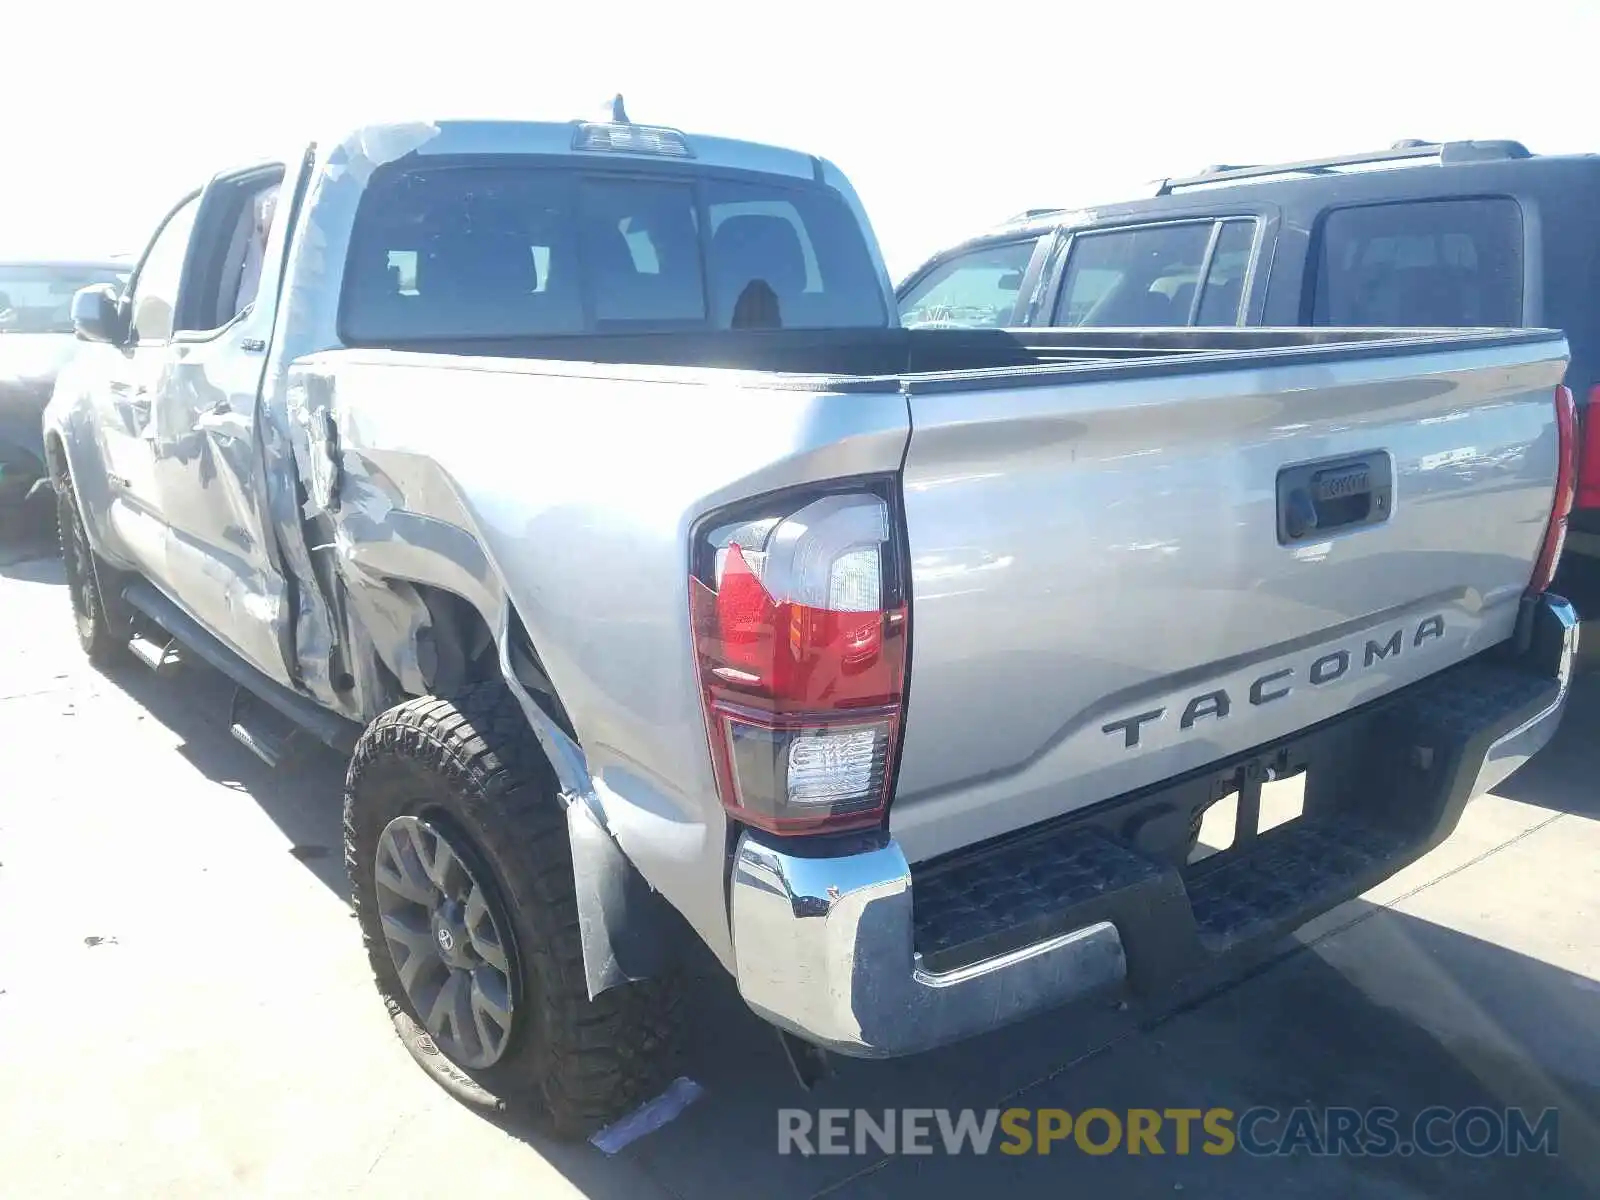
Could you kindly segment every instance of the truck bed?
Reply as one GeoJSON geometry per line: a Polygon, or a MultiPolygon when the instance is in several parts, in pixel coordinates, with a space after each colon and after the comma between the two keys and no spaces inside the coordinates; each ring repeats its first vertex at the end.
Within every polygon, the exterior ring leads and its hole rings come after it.
{"type": "Polygon", "coordinates": [[[325,410],[341,447],[339,534],[353,568],[412,579],[446,534],[482,547],[495,575],[475,569],[463,593],[492,613],[502,587],[570,718],[619,845],[720,953],[728,954],[722,866],[727,820],[717,800],[688,628],[686,546],[707,513],[751,497],[843,479],[897,477],[910,581],[910,647],[904,729],[888,826],[911,863],[925,862],[1231,759],[1447,669],[1510,637],[1548,523],[1556,475],[1555,393],[1567,356],[1560,332],[1272,329],[798,332],[528,339],[337,350],[300,360],[291,378],[292,418],[315,437],[325,410]],[[1280,481],[1364,462],[1393,505],[1365,523],[1283,541],[1280,481]]]}
{"type": "Polygon", "coordinates": [[[1160,373],[1156,360],[1191,361],[1196,355],[1219,356],[1271,352],[1275,361],[1429,352],[1440,347],[1503,346],[1547,341],[1560,335],[1541,330],[1467,330],[1308,328],[1183,328],[1148,329],[1035,328],[1003,330],[909,329],[809,330],[620,334],[500,339],[432,339],[359,347],[477,358],[528,359],[641,367],[664,366],[695,369],[761,371],[834,377],[839,384],[854,376],[862,386],[886,386],[906,376],[987,372],[1008,368],[1091,366],[1137,359],[1141,374],[1160,373]]]}

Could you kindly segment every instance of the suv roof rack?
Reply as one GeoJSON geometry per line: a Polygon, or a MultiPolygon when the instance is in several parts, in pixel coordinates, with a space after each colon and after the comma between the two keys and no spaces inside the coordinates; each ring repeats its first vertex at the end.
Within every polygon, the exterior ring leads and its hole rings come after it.
{"type": "Polygon", "coordinates": [[[1012,215],[1002,222],[1004,226],[1049,215],[1063,211],[1061,207],[1053,206],[1051,207],[1031,208],[1012,215]]]}
{"type": "Polygon", "coordinates": [[[1442,165],[1469,162],[1498,161],[1529,158],[1533,155],[1522,143],[1510,140],[1427,142],[1416,139],[1404,139],[1383,150],[1342,156],[1279,164],[1213,165],[1195,176],[1167,178],[1161,181],[1156,194],[1167,195],[1181,188],[1289,174],[1322,175],[1338,173],[1342,169],[1388,163],[1431,159],[1442,165]]]}

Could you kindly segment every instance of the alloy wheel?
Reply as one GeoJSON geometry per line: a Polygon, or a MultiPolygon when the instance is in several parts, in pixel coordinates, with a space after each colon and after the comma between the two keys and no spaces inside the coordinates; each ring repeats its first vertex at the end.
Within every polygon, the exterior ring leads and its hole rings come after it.
{"type": "Polygon", "coordinates": [[[375,867],[376,900],[387,947],[399,981],[413,1011],[442,1052],[461,1067],[482,1069],[491,1066],[504,1055],[512,1034],[517,998],[517,975],[511,925],[489,875],[464,837],[446,834],[439,824],[413,815],[392,819],[378,838],[375,867]]]}

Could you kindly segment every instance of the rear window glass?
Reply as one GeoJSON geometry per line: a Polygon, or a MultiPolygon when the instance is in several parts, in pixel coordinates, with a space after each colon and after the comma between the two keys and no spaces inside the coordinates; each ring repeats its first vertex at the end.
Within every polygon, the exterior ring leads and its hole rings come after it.
{"type": "Polygon", "coordinates": [[[415,168],[376,177],[363,196],[352,237],[341,304],[345,340],[360,343],[436,338],[483,338],[678,329],[881,327],[888,324],[878,274],[853,213],[833,191],[769,182],[586,175],[529,166],[415,168]]]}
{"type": "Polygon", "coordinates": [[[1520,325],[1522,304],[1522,220],[1519,205],[1507,197],[1394,204],[1345,209],[1330,212],[1323,225],[1312,320],[1316,325],[1402,327],[1487,327],[1520,325]]]}
{"type": "Polygon", "coordinates": [[[1073,240],[1057,306],[1056,325],[1065,326],[1165,327],[1186,325],[1214,223],[1208,221],[1076,235],[1073,240]]]}

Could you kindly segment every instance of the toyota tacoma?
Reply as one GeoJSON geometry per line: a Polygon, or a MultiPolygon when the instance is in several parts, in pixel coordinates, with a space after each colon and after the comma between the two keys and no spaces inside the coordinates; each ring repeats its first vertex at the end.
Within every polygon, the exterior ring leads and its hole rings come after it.
{"type": "Polygon", "coordinates": [[[130,652],[164,673],[201,660],[239,684],[227,724],[245,747],[274,763],[308,735],[348,754],[344,843],[356,914],[385,1008],[421,1065],[465,1100],[533,1111],[563,1134],[581,1134],[656,1093],[672,1067],[686,939],[702,941],[809,1076],[825,1051],[873,1059],[919,1052],[1069,1002],[1166,988],[1271,940],[1380,881],[1451,833],[1466,803],[1544,746],[1562,713],[1578,629],[1570,606],[1547,589],[1572,499],[1574,426],[1563,336],[1541,329],[906,330],[862,206],[836,166],[812,155],[632,123],[618,103],[601,121],[365,126],[213,178],[172,206],[124,289],[88,288],[73,300],[80,350],[59,380],[45,419],[72,609],[83,650],[101,663],[130,652]],[[1304,775],[1302,815],[1263,829],[1262,783],[1304,775]],[[1238,812],[1231,848],[1199,857],[1198,823],[1225,800],[1238,812]]]}

